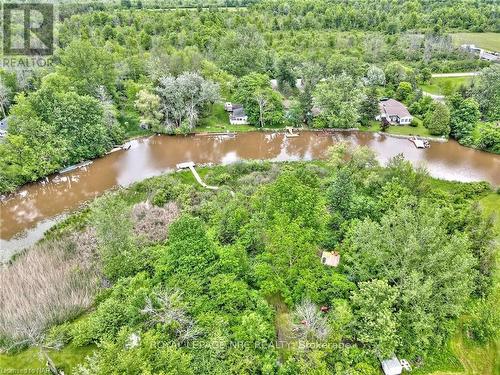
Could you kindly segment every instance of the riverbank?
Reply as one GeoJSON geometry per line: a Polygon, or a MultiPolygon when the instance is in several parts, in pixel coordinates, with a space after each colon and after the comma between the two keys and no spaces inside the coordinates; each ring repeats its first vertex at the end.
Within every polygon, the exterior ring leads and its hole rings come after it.
{"type": "Polygon", "coordinates": [[[432,176],[448,180],[471,181],[487,181],[494,186],[500,186],[500,177],[497,172],[500,165],[500,156],[486,153],[463,147],[453,140],[445,142],[432,140],[430,149],[417,149],[405,136],[371,132],[319,129],[308,131],[299,129],[299,136],[290,138],[281,131],[256,131],[240,133],[235,135],[214,134],[183,136],[151,136],[130,141],[130,150],[121,150],[97,159],[90,165],[63,175],[55,174],[42,181],[25,185],[1,202],[2,214],[0,218],[0,245],[4,258],[35,241],[63,215],[72,212],[85,203],[111,189],[130,184],[174,170],[177,164],[189,161],[199,164],[229,164],[242,160],[269,160],[274,162],[324,159],[328,154],[328,148],[343,140],[354,146],[364,145],[372,149],[380,163],[384,164],[394,156],[401,154],[416,167],[424,165],[432,176]]]}
{"type": "MultiPolygon", "coordinates": [[[[420,138],[438,142],[444,142],[449,139],[442,137],[431,136],[428,131],[421,122],[416,126],[391,126],[384,132],[380,131],[380,126],[378,122],[373,121],[368,127],[356,127],[344,129],[338,128],[309,128],[297,127],[292,129],[298,132],[314,132],[325,133],[348,132],[358,131],[361,132],[368,132],[403,138],[408,138],[416,136],[420,138]]],[[[213,125],[205,125],[197,127],[194,132],[183,135],[167,135],[170,137],[180,137],[202,135],[219,135],[221,136],[242,133],[250,133],[254,132],[261,133],[282,133],[286,132],[285,127],[269,127],[259,128],[249,125],[230,125],[232,124],[214,125],[213,119],[209,122],[213,125]]],[[[132,141],[137,140],[145,139],[159,134],[141,129],[139,133],[130,133],[132,136],[126,140],[123,144],[117,147],[127,147],[132,141]]],[[[4,200],[23,189],[23,187],[34,183],[41,183],[52,176],[57,175],[57,171],[52,174],[42,177],[35,181],[19,186],[13,191],[0,193],[0,201],[4,200]]],[[[461,146],[488,153],[490,152],[479,148],[466,145],[461,146]]],[[[94,161],[106,156],[108,152],[102,156],[88,161],[94,161]]]]}
{"type": "MultiPolygon", "coordinates": [[[[485,346],[488,357],[481,357],[477,355],[483,347],[474,346],[474,354],[463,348],[472,348],[470,342],[464,343],[461,334],[459,339],[455,335],[451,340],[450,347],[444,348],[437,353],[434,361],[429,361],[429,366],[417,370],[416,374],[432,374],[438,370],[442,374],[448,370],[460,373],[460,364],[464,369],[479,368],[484,370],[481,374],[494,374],[485,370],[494,369],[494,357],[491,346],[485,346]],[[455,343],[463,343],[457,347],[455,343]]],[[[190,186],[189,190],[193,193],[198,192],[197,196],[204,196],[205,189],[197,184],[191,173],[187,172],[182,172],[164,176],[156,177],[133,184],[126,188],[119,188],[114,195],[132,205],[147,199],[153,199],[166,186],[170,186],[166,182],[172,179],[180,183],[190,186]]],[[[481,184],[471,184],[443,181],[429,178],[430,186],[441,194],[450,194],[450,198],[462,195],[468,200],[477,200],[482,207],[489,213],[500,213],[500,195],[482,189],[481,184]],[[476,195],[470,192],[480,192],[476,195]]],[[[219,167],[203,167],[197,168],[199,174],[211,184],[220,184],[222,196],[231,189],[237,189],[235,174],[248,174],[252,170],[267,171],[270,176],[273,169],[272,163],[255,163],[252,168],[243,164],[237,166],[219,167]]],[[[49,351],[56,364],[64,369],[66,374],[71,374],[73,369],[84,361],[84,357],[91,354],[97,348],[93,346],[76,346],[72,344],[63,347],[61,351],[49,351]]],[[[89,223],[93,208],[89,209],[85,208],[71,215],[45,235],[44,239],[57,239],[75,231],[79,231],[89,223]]],[[[0,355],[0,360],[4,367],[15,369],[38,368],[43,368],[44,362],[37,359],[37,349],[31,348],[12,355],[0,355]]],[[[313,161],[302,164],[313,170],[321,170],[329,167],[325,161],[313,161]]],[[[70,322],[62,332],[68,334],[74,322],[70,322]]],[[[276,167],[283,168],[287,163],[280,163],[276,167]]]]}

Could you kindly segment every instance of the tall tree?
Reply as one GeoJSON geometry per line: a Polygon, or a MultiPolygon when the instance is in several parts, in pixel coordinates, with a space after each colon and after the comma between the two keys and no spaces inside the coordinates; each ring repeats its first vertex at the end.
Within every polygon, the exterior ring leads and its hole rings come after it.
{"type": "Polygon", "coordinates": [[[448,336],[450,332],[449,319],[459,317],[474,286],[476,261],[471,253],[470,242],[467,235],[462,233],[449,234],[447,229],[448,219],[444,210],[439,208],[440,203],[423,202],[415,206],[415,199],[408,196],[408,192],[399,197],[396,204],[383,216],[379,223],[371,220],[365,220],[356,224],[347,237],[343,254],[344,267],[352,280],[363,282],[375,279],[387,280],[397,291],[396,313],[398,324],[398,332],[403,350],[408,353],[421,354],[435,344],[441,344],[448,336]]]}
{"type": "Polygon", "coordinates": [[[479,104],[482,114],[487,120],[494,121],[500,120],[500,64],[493,64],[492,66],[482,70],[472,89],[472,94],[479,104]]]}
{"type": "Polygon", "coordinates": [[[283,120],[283,108],[281,95],[272,89],[267,75],[252,73],[239,79],[235,90],[234,97],[236,101],[244,106],[245,111],[248,116],[250,123],[260,127],[267,126],[273,126],[280,125],[283,120]]]}
{"type": "MultiPolygon", "coordinates": [[[[215,102],[219,96],[219,86],[211,81],[206,80],[197,73],[184,73],[176,78],[172,76],[167,76],[160,79],[156,91],[161,101],[161,109],[164,121],[165,131],[169,132],[180,127],[186,120],[188,125],[188,130],[192,130],[196,125],[200,112],[207,104],[215,102]]],[[[152,96],[150,99],[155,100],[152,96]]]]}
{"type": "Polygon", "coordinates": [[[371,65],[368,70],[365,79],[366,84],[370,85],[371,86],[384,86],[386,82],[386,77],[384,71],[380,68],[375,65],[371,65]]]}
{"type": "Polygon", "coordinates": [[[103,85],[112,96],[116,92],[115,87],[116,71],[114,63],[113,55],[104,48],[95,47],[89,40],[74,40],[60,53],[61,65],[57,66],[57,71],[68,77],[76,88],[79,94],[83,94],[95,96],[99,86],[103,85]]]}
{"type": "Polygon", "coordinates": [[[356,127],[355,126],[359,118],[359,108],[362,98],[362,91],[359,83],[349,76],[343,73],[341,75],[332,77],[324,81],[319,82],[314,92],[314,102],[321,112],[318,118],[317,125],[321,127],[340,128],[356,127]]]}
{"type": "Polygon", "coordinates": [[[351,299],[354,316],[353,326],[354,326],[355,337],[361,342],[374,350],[375,354],[381,358],[390,358],[398,345],[397,328],[396,318],[394,314],[394,307],[397,296],[397,289],[391,286],[384,280],[374,280],[370,281],[359,283],[359,290],[352,293],[351,299]]]}
{"type": "Polygon", "coordinates": [[[379,108],[379,104],[377,92],[377,89],[374,87],[369,89],[366,95],[365,94],[361,103],[359,113],[360,111],[360,123],[366,127],[371,121],[373,121],[380,111],[379,108]]]}
{"type": "Polygon", "coordinates": [[[435,135],[439,135],[448,136],[450,132],[450,111],[446,105],[438,102],[436,102],[433,109],[427,113],[424,119],[424,126],[429,130],[430,134],[435,135]]]}
{"type": "Polygon", "coordinates": [[[481,115],[477,101],[473,98],[463,99],[461,95],[457,93],[451,97],[449,101],[450,111],[450,121],[451,135],[458,140],[469,137],[472,131],[480,119],[481,115]]]}
{"type": "Polygon", "coordinates": [[[161,100],[159,96],[150,92],[145,89],[138,91],[136,102],[135,100],[135,107],[141,115],[141,126],[144,126],[155,131],[159,131],[160,127],[160,122],[163,117],[163,115],[160,110],[161,104],[161,100]]]}

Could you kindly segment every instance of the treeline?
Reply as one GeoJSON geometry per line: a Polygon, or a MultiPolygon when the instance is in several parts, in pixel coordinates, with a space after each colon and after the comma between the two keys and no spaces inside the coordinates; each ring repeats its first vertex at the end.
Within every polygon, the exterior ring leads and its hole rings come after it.
{"type": "Polygon", "coordinates": [[[277,28],[294,29],[317,29],[330,28],[342,30],[364,30],[381,31],[392,34],[410,30],[433,30],[437,32],[445,30],[466,30],[480,32],[489,31],[500,32],[499,5],[494,1],[489,0],[473,1],[462,0],[456,1],[450,0],[398,1],[381,1],[359,0],[352,1],[334,0],[265,0],[255,5],[260,9],[265,10],[275,17],[272,24],[277,28]]]}
{"type": "Polygon", "coordinates": [[[184,182],[187,176],[163,176],[139,183],[126,190],[100,198],[88,209],[56,229],[45,242],[0,272],[0,280],[11,282],[14,287],[0,289],[0,300],[6,308],[0,310],[0,347],[12,350],[28,345],[75,348],[95,345],[95,354],[85,359],[76,374],[141,373],[211,374],[254,373],[281,374],[379,374],[380,360],[396,355],[407,358],[416,369],[440,361],[451,336],[459,329],[475,342],[487,342],[496,336],[496,310],[493,302],[494,232],[492,220],[485,219],[475,200],[491,190],[485,183],[460,184],[435,181],[398,156],[382,169],[369,149],[350,150],[344,143],[335,148],[327,162],[282,164],[242,163],[207,170],[204,178],[208,183],[222,185],[218,192],[207,191],[184,182]],[[341,258],[338,268],[321,264],[321,251],[337,251],[341,258]],[[16,265],[33,264],[38,256],[45,267],[30,267],[31,273],[16,265]],[[58,272],[64,253],[69,266],[58,272]],[[85,294],[90,296],[94,307],[73,320],[90,306],[85,294]],[[38,285],[38,294],[26,285],[38,285]],[[57,279],[57,289],[49,283],[57,279]],[[457,320],[464,315],[464,326],[457,320]]]}
{"type": "Polygon", "coordinates": [[[98,10],[123,9],[161,9],[219,7],[253,7],[269,13],[270,18],[273,17],[273,27],[288,29],[321,29],[326,28],[342,30],[361,30],[382,31],[393,35],[401,31],[416,30],[422,31],[429,30],[439,31],[452,30],[479,32],[491,31],[500,33],[500,26],[498,4],[492,0],[469,1],[465,0],[456,1],[448,0],[417,0],[397,2],[359,0],[347,2],[340,0],[323,0],[319,1],[303,0],[286,1],[282,0],[214,0],[210,1],[188,0],[136,0],[92,1],[80,2],[59,0],[60,14],[64,19],[73,14],[98,10]]]}

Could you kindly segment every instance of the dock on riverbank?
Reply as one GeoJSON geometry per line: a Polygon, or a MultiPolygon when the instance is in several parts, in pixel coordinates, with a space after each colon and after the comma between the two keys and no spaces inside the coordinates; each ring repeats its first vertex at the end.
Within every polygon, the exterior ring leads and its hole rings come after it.
{"type": "Polygon", "coordinates": [[[213,186],[207,185],[201,178],[197,171],[195,169],[195,163],[191,161],[187,161],[189,162],[180,163],[176,165],[177,170],[189,169],[192,173],[198,183],[205,188],[212,190],[217,190],[220,188],[213,186]]]}

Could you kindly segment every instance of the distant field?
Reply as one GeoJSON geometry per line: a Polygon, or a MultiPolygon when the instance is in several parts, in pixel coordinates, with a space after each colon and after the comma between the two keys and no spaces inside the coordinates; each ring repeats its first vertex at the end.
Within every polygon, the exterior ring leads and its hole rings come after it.
{"type": "Polygon", "coordinates": [[[431,78],[430,84],[426,84],[420,85],[421,89],[426,92],[437,95],[449,95],[456,90],[462,85],[466,85],[470,83],[473,77],[444,77],[440,78],[431,78]]]}
{"type": "Polygon", "coordinates": [[[452,34],[453,43],[457,46],[463,44],[474,44],[479,47],[489,50],[500,51],[500,33],[495,33],[490,32],[486,33],[458,33],[452,34]]]}

